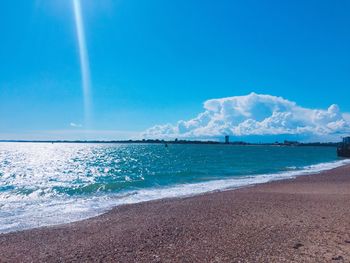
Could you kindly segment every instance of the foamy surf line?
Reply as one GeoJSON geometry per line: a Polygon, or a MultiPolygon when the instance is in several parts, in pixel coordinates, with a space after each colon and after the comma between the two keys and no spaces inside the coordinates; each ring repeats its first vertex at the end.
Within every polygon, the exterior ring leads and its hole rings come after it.
{"type": "MultiPolygon", "coordinates": [[[[102,196],[96,196],[88,198],[67,198],[52,200],[37,200],[36,202],[28,203],[26,210],[21,213],[10,216],[6,216],[6,212],[4,213],[0,211],[0,233],[5,233],[40,227],[64,224],[86,219],[100,215],[119,205],[132,204],[168,198],[180,198],[192,196],[218,191],[225,191],[279,180],[290,179],[300,176],[314,174],[333,169],[341,166],[350,164],[350,160],[339,160],[341,161],[330,162],[307,166],[298,170],[269,174],[264,174],[247,176],[243,176],[227,179],[216,180],[198,183],[176,185],[168,187],[146,189],[122,193],[124,194],[114,194],[102,196]]],[[[18,200],[18,202],[23,202],[23,200],[18,200]]]]}
{"type": "Polygon", "coordinates": [[[288,179],[292,179],[299,176],[315,174],[349,164],[350,164],[350,160],[342,160],[340,161],[330,162],[307,166],[299,170],[270,174],[248,175],[228,179],[216,180],[206,182],[190,184],[183,184],[170,187],[155,189],[147,189],[138,191],[134,195],[130,195],[124,199],[125,202],[119,204],[130,204],[167,198],[172,198],[193,196],[210,192],[224,190],[233,190],[235,189],[258,184],[267,183],[273,181],[288,179]]]}

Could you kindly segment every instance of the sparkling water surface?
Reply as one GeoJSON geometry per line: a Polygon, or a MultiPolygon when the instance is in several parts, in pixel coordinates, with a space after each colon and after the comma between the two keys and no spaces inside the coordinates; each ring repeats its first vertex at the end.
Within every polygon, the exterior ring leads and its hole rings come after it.
{"type": "Polygon", "coordinates": [[[301,174],[316,172],[338,166],[348,162],[337,158],[335,147],[292,147],[258,146],[206,145],[170,145],[166,147],[161,144],[113,144],[33,143],[0,143],[0,233],[36,227],[70,222],[97,215],[116,205],[151,200],[159,198],[182,196],[270,181],[276,179],[289,178],[301,174]]]}

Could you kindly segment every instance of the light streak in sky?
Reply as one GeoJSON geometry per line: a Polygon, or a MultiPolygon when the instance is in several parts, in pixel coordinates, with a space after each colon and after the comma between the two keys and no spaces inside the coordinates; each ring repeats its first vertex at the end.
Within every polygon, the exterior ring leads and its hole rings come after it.
{"type": "Polygon", "coordinates": [[[91,85],[90,70],[88,52],[86,45],[85,36],[84,26],[82,13],[80,0],[73,0],[74,12],[76,29],[79,48],[80,63],[81,71],[82,85],[84,101],[84,109],[85,127],[89,126],[91,115],[91,85]]]}

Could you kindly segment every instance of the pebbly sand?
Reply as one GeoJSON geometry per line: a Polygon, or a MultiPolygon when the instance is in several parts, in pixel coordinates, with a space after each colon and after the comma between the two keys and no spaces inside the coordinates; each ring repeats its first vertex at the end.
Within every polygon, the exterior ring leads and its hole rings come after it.
{"type": "Polygon", "coordinates": [[[293,180],[279,181],[242,189],[211,193],[187,198],[161,200],[117,207],[103,215],[79,222],[52,227],[47,227],[0,235],[0,262],[105,262],[350,262],[350,166],[345,166],[316,175],[302,176],[293,180]]]}

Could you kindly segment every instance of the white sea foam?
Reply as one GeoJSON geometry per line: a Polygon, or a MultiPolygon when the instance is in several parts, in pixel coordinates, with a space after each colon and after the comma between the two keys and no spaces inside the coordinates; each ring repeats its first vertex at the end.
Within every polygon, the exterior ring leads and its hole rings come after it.
{"type": "Polygon", "coordinates": [[[130,204],[139,202],[148,201],[165,198],[169,198],[190,196],[220,190],[234,189],[251,185],[264,183],[277,180],[290,179],[298,176],[310,174],[315,174],[327,170],[333,169],[350,163],[350,160],[342,160],[340,161],[330,162],[307,166],[304,169],[273,174],[263,174],[251,176],[243,176],[230,179],[216,180],[206,182],[190,184],[185,184],[156,189],[146,189],[138,191],[133,195],[131,195],[121,198],[118,204],[130,204]]]}
{"type": "Polygon", "coordinates": [[[307,166],[300,170],[295,170],[272,174],[265,174],[250,176],[244,176],[227,179],[210,181],[198,183],[176,185],[169,187],[146,189],[120,194],[97,196],[87,198],[77,197],[63,197],[47,195],[43,196],[35,192],[25,199],[17,197],[0,196],[0,201],[7,201],[5,202],[0,202],[0,231],[2,233],[44,226],[54,225],[72,222],[95,216],[107,211],[114,206],[125,204],[130,204],[148,201],[165,198],[170,198],[190,196],[214,191],[231,189],[278,180],[294,178],[297,176],[317,173],[344,165],[350,164],[350,160],[339,160],[341,161],[330,162],[307,166]]]}

